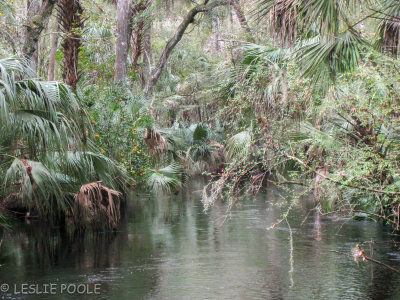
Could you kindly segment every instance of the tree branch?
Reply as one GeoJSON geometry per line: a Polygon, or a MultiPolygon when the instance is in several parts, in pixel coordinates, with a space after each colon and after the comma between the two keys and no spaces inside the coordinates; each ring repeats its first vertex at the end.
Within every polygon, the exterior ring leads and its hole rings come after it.
{"type": "MultiPolygon", "coordinates": [[[[400,192],[392,191],[386,191],[378,189],[370,188],[369,187],[357,186],[350,184],[345,184],[347,183],[337,181],[331,178],[330,177],[320,173],[319,175],[325,179],[330,181],[336,184],[352,188],[374,192],[382,194],[395,195],[400,195],[400,192]]],[[[308,169],[314,172],[316,172],[314,169],[309,166],[304,162],[298,158],[294,156],[288,155],[285,156],[287,157],[297,161],[303,166],[308,169]]]]}
{"type": "Polygon", "coordinates": [[[217,0],[210,3],[206,1],[202,4],[197,6],[190,10],[181,23],[178,27],[174,35],[167,43],[161,56],[158,61],[157,65],[153,71],[145,89],[145,95],[151,95],[154,87],[156,83],[161,75],[167,61],[172,51],[182,38],[183,35],[190,23],[193,23],[195,16],[200,13],[209,11],[217,7],[229,4],[231,0],[217,0]]]}
{"type": "MultiPolygon", "coordinates": [[[[29,8],[27,17],[28,19],[24,29],[24,38],[22,50],[23,55],[29,60],[31,60],[37,50],[38,46],[38,41],[41,33],[47,25],[52,12],[54,7],[58,0],[45,0],[41,2],[41,6],[39,2],[34,2],[35,5],[31,4],[33,6],[29,8]]],[[[36,70],[36,63],[32,65],[36,70]]]]}

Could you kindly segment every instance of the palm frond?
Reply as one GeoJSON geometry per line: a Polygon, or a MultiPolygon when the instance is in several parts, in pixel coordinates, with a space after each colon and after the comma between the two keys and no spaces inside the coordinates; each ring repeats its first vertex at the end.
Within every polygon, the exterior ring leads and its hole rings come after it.
{"type": "Polygon", "coordinates": [[[379,25],[378,30],[378,37],[377,46],[385,52],[393,54],[398,54],[400,47],[400,5],[399,1],[391,0],[385,0],[381,2],[380,12],[381,10],[380,16],[382,20],[379,25]]]}
{"type": "Polygon", "coordinates": [[[104,38],[109,38],[111,37],[113,33],[111,29],[108,25],[107,25],[103,23],[99,24],[90,24],[83,29],[83,33],[82,35],[84,39],[97,38],[106,39],[104,38]]]}
{"type": "Polygon", "coordinates": [[[55,213],[68,210],[65,194],[62,191],[59,181],[52,170],[49,169],[39,162],[20,159],[16,158],[7,170],[4,179],[4,188],[15,186],[15,185],[19,186],[18,198],[20,199],[25,207],[31,207],[36,210],[42,217],[47,213],[55,213]]]}
{"type": "Polygon", "coordinates": [[[276,48],[268,46],[264,46],[255,44],[246,44],[244,47],[245,54],[244,55],[243,64],[249,65],[253,65],[261,63],[274,64],[281,64],[288,55],[290,53],[288,49],[276,48]]]}
{"type": "Polygon", "coordinates": [[[192,139],[194,144],[195,143],[201,143],[208,139],[209,135],[209,127],[201,123],[199,123],[191,126],[190,129],[193,130],[192,139]],[[194,127],[194,131],[193,129],[194,127]]]}
{"type": "Polygon", "coordinates": [[[73,211],[75,224],[80,230],[84,229],[90,224],[95,230],[106,229],[117,229],[121,215],[120,200],[121,193],[106,187],[99,182],[93,182],[81,186],[79,192],[74,196],[75,202],[73,211]]]}
{"type": "Polygon", "coordinates": [[[227,142],[227,153],[230,158],[237,157],[243,157],[247,155],[248,155],[250,149],[252,138],[251,132],[250,130],[247,130],[240,132],[230,138],[227,142]]]}
{"type": "Polygon", "coordinates": [[[349,30],[340,34],[336,37],[330,38],[316,37],[303,43],[299,48],[297,52],[297,59],[300,64],[303,71],[303,75],[313,77],[315,82],[321,81],[323,79],[334,79],[338,73],[345,72],[351,72],[358,66],[361,56],[361,48],[364,42],[360,36],[355,32],[349,30]]]}
{"type": "Polygon", "coordinates": [[[40,81],[32,78],[31,71],[23,61],[13,58],[0,60],[0,178],[3,185],[2,194],[14,203],[18,202],[21,208],[34,211],[41,217],[57,217],[72,211],[73,195],[83,184],[100,180],[104,181],[110,188],[120,188],[127,179],[126,172],[115,162],[101,154],[95,152],[96,148],[90,140],[83,146],[81,140],[81,131],[82,109],[76,96],[69,87],[57,82],[40,81]]]}
{"type": "Polygon", "coordinates": [[[186,175],[182,166],[175,163],[173,163],[163,168],[152,170],[151,174],[147,178],[147,184],[152,190],[156,191],[163,191],[169,193],[181,187],[186,180],[186,175]]]}
{"type": "Polygon", "coordinates": [[[147,128],[146,129],[144,139],[151,153],[160,153],[168,151],[168,144],[166,139],[158,132],[153,129],[147,128]]]}
{"type": "Polygon", "coordinates": [[[308,122],[301,122],[298,130],[292,131],[290,135],[291,140],[297,142],[302,142],[314,144],[323,149],[329,150],[338,149],[339,143],[335,137],[331,135],[328,129],[324,130],[320,130],[308,122]]]}
{"type": "MultiPolygon", "coordinates": [[[[10,222],[9,218],[7,216],[0,214],[0,228],[2,228],[6,230],[10,230],[11,229],[10,222]]],[[[1,247],[1,242],[0,245],[1,247]]]]}
{"type": "Polygon", "coordinates": [[[296,4],[296,0],[276,0],[274,4],[271,8],[270,17],[270,24],[272,33],[277,37],[284,43],[288,44],[289,46],[293,46],[296,41],[298,29],[298,21],[299,23],[298,14],[298,7],[296,4]]]}

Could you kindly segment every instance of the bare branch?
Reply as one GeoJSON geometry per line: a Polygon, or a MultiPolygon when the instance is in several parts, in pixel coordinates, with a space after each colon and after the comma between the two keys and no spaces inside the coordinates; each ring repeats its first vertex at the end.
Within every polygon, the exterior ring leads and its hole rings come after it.
{"type": "Polygon", "coordinates": [[[152,73],[145,90],[146,95],[151,95],[154,87],[156,83],[161,75],[167,61],[172,51],[182,38],[182,37],[186,30],[189,25],[194,22],[195,16],[200,13],[209,11],[219,6],[227,5],[232,1],[228,0],[218,0],[210,3],[209,4],[207,0],[203,5],[198,5],[189,11],[181,23],[178,27],[173,37],[168,41],[160,58],[155,68],[152,73]]]}

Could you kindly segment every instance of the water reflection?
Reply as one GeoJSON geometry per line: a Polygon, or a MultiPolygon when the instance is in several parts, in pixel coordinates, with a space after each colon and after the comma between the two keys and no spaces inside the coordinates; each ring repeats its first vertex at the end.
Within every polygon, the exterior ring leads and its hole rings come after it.
{"type": "MultiPolygon", "coordinates": [[[[341,222],[323,216],[317,211],[311,212],[305,220],[307,208],[293,210],[288,221],[291,227],[293,270],[291,274],[290,232],[286,222],[281,222],[274,230],[265,230],[280,218],[283,209],[273,204],[280,199],[277,191],[271,189],[254,200],[250,199],[227,214],[226,205],[219,203],[205,215],[198,197],[203,183],[198,181],[178,196],[166,197],[138,196],[132,195],[127,205],[127,213],[118,234],[89,234],[84,236],[62,234],[57,228],[50,228],[36,224],[22,225],[11,233],[3,233],[0,254],[0,281],[12,284],[17,283],[80,282],[101,284],[101,296],[80,296],[84,299],[377,299],[396,298],[400,293],[398,276],[376,266],[372,277],[372,266],[361,263],[358,267],[350,258],[328,251],[333,250],[348,252],[356,243],[373,239],[378,241],[391,240],[390,230],[372,222],[341,222]]],[[[389,244],[375,245],[374,257],[394,267],[400,268],[400,258],[397,248],[389,244]]],[[[76,295],[59,295],[56,299],[75,299],[76,295]]],[[[46,299],[42,296],[29,296],[29,299],[46,299]]],[[[12,298],[16,295],[6,294],[4,298],[12,298]]]]}

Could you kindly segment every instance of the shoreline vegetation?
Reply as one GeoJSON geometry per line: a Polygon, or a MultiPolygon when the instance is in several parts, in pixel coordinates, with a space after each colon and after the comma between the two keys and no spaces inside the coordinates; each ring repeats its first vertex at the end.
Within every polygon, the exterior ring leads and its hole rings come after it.
{"type": "Polygon", "coordinates": [[[7,228],[9,215],[37,218],[63,226],[69,221],[77,231],[94,230],[117,230],[125,197],[131,190],[154,193],[179,194],[191,176],[202,174],[210,178],[202,193],[203,209],[208,210],[217,201],[227,201],[231,207],[247,195],[255,195],[269,184],[274,184],[293,197],[283,220],[302,196],[312,195],[317,211],[355,218],[372,218],[392,227],[394,231],[400,231],[400,62],[398,58],[400,43],[400,5],[398,1],[240,0],[206,0],[195,4],[182,0],[118,0],[111,3],[81,0],[33,0],[29,1],[0,1],[0,186],[0,227],[7,228]]]}

